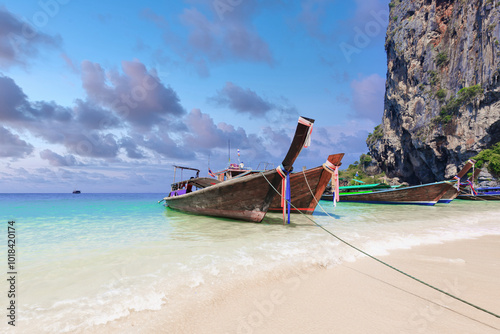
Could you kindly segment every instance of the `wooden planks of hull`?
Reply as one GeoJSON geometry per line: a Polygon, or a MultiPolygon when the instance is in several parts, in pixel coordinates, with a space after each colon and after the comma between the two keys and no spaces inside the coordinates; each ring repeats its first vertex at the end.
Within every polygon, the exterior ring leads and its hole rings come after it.
{"type": "Polygon", "coordinates": [[[435,205],[439,200],[453,185],[453,183],[445,181],[436,183],[388,190],[365,193],[340,195],[340,201],[347,202],[379,203],[384,204],[405,204],[428,205],[435,205]]]}
{"type": "MultiPolygon", "coordinates": [[[[290,177],[291,191],[291,204],[292,202],[291,212],[296,213],[300,212],[306,214],[312,214],[314,211],[331,178],[331,174],[324,169],[322,165],[302,172],[293,173],[290,177]]],[[[276,195],[270,206],[269,211],[274,212],[282,212],[281,199],[281,195],[276,195]]],[[[340,166],[344,153],[329,155],[328,159],[333,165],[340,166]]],[[[281,184],[278,189],[281,194],[281,184]]]]}
{"type": "Polygon", "coordinates": [[[225,181],[197,191],[180,196],[169,197],[165,198],[167,203],[170,208],[182,211],[205,215],[231,218],[256,222],[261,222],[269,207],[270,201],[274,195],[274,190],[270,189],[269,185],[264,176],[276,187],[280,184],[281,178],[274,169],[264,173],[264,175],[258,174],[251,175],[237,179],[225,181]]]}

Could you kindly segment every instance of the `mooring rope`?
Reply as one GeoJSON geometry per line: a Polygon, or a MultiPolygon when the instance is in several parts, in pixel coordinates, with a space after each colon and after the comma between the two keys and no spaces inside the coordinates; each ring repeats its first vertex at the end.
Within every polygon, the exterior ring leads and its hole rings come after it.
{"type": "MultiPolygon", "coordinates": [[[[307,179],[307,177],[305,173],[305,168],[303,168],[302,171],[304,178],[308,187],[309,191],[311,194],[316,203],[327,216],[334,219],[334,217],[333,217],[321,206],[319,202],[316,198],[313,191],[312,190],[307,179]]],[[[299,211],[302,215],[303,213],[299,211]]]]}
{"type": "MultiPolygon", "coordinates": [[[[314,224],[341,242],[368,257],[382,264],[387,267],[396,271],[426,286],[450,297],[461,302],[493,316],[500,319],[500,315],[498,315],[481,307],[467,301],[447,292],[413,276],[383,261],[353,245],[339,237],[319,224],[307,215],[306,215],[293,205],[291,202],[290,205],[312,222],[314,224]]],[[[281,196],[278,190],[276,189],[262,172],[260,173],[274,190],[277,193],[281,196]]]]}

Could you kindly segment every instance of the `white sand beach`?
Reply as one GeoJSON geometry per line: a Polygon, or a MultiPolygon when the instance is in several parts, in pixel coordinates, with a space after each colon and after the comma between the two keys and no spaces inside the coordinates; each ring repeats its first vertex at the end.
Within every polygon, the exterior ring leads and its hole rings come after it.
{"type": "MultiPolygon", "coordinates": [[[[500,319],[469,306],[414,281],[366,257],[352,263],[346,263],[330,268],[269,278],[228,291],[223,291],[214,298],[184,312],[182,317],[166,323],[155,317],[155,326],[144,332],[184,333],[395,333],[500,333],[500,319]]],[[[382,259],[402,270],[469,302],[500,315],[500,292],[498,281],[500,274],[500,236],[487,236],[481,238],[395,251],[382,259]]],[[[143,326],[136,322],[134,332],[143,326]]]]}

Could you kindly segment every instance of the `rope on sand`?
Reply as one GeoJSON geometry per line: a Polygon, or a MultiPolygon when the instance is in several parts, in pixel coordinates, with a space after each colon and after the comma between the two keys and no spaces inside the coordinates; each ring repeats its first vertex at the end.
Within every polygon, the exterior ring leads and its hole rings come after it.
{"type": "MultiPolygon", "coordinates": [[[[352,248],[366,256],[382,264],[387,267],[396,271],[401,274],[410,278],[426,286],[450,297],[461,302],[477,309],[493,316],[500,319],[500,315],[494,313],[483,308],[458,297],[447,292],[413,276],[373,256],[339,237],[319,224],[307,215],[306,215],[293,205],[293,203],[290,203],[291,206],[317,226],[330,235],[346,245],[352,248]]],[[[266,180],[273,189],[281,196],[277,189],[276,189],[262,172],[260,173],[266,180]]],[[[304,177],[307,181],[305,173],[304,172],[304,177]]],[[[314,199],[315,197],[311,190],[314,199]]],[[[310,190],[309,183],[307,183],[310,190]]],[[[331,217],[328,213],[326,214],[331,217]]]]}

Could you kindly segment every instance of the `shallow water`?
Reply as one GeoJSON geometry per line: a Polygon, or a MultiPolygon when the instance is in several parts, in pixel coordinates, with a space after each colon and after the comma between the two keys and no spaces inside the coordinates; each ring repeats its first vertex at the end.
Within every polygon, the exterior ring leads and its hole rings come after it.
{"type": "MultiPolygon", "coordinates": [[[[18,312],[16,332],[31,333],[79,332],[89,330],[118,319],[125,319],[136,311],[150,310],[173,316],[196,298],[209,297],[218,291],[294,268],[313,266],[331,267],[346,261],[354,261],[361,255],[311,223],[310,218],[336,235],[373,255],[385,255],[394,250],[461,239],[500,234],[500,203],[458,201],[436,206],[380,205],[340,203],[335,209],[331,202],[320,201],[325,212],[318,208],[313,216],[292,215],[292,225],[283,226],[280,214],[268,214],[262,223],[258,224],[186,214],[168,209],[157,203],[162,194],[0,194],[0,218],[4,227],[2,268],[7,268],[7,221],[16,221],[18,312]]],[[[2,293],[2,305],[8,305],[7,295],[2,293]]],[[[0,328],[11,329],[4,320],[0,328]]]]}

